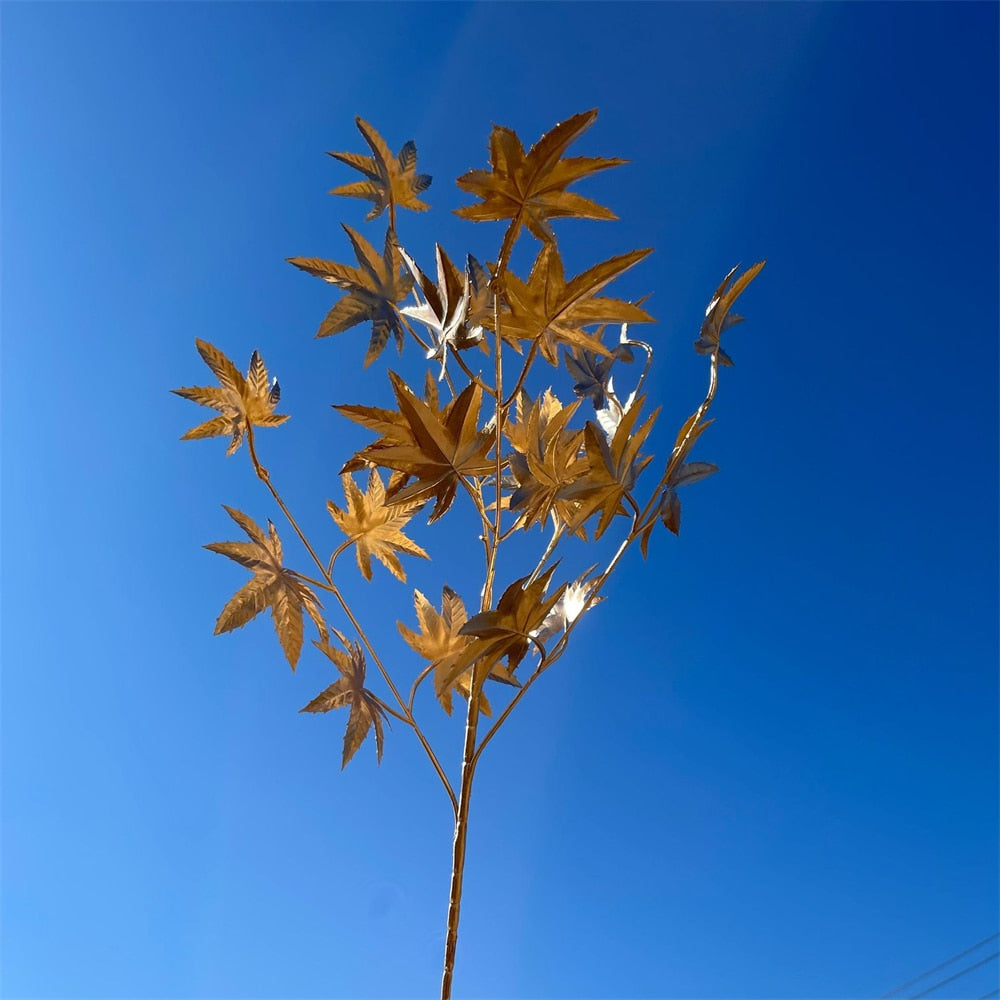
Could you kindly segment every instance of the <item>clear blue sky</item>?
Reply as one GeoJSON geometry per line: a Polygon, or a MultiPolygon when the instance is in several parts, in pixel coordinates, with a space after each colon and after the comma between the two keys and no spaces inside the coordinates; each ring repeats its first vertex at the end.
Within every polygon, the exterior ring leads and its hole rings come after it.
{"type": "MultiPolygon", "coordinates": [[[[371,120],[394,148],[415,138],[435,212],[400,219],[403,241],[428,268],[435,237],[455,256],[495,254],[501,227],[458,221],[456,175],[482,165],[491,122],[513,126],[527,142],[567,115],[597,105],[601,118],[574,151],[632,161],[579,187],[620,214],[620,223],[568,222],[558,228],[571,271],[638,246],[657,250],[621,283],[621,295],[652,293],[660,454],[705,387],[705,361],[690,350],[707,297],[733,263],[770,260],[744,301],[712,426],[695,454],[723,471],[686,492],[682,536],[657,535],[648,563],[630,556],[566,658],[540,683],[490,750],[476,789],[456,988],[461,997],[872,998],[997,930],[997,150],[997,4],[698,4],[4,4],[2,9],[3,273],[3,997],[18,998],[429,997],[438,989],[451,840],[448,804],[411,735],[396,725],[378,770],[369,744],[339,773],[343,717],[296,714],[331,678],[327,662],[309,650],[293,676],[265,618],[230,636],[212,638],[213,620],[245,574],[201,544],[236,537],[221,503],[282,522],[242,453],[226,460],[224,441],[178,443],[203,412],[167,390],[208,381],[193,338],[210,339],[242,364],[257,347],[281,382],[288,425],[260,436],[264,460],[321,549],[340,541],[323,501],[339,498],[338,467],[362,439],[328,404],[387,398],[386,365],[419,378],[422,362],[413,350],[361,370],[366,334],[312,339],[336,293],[283,262],[295,254],[350,259],[340,220],[361,227],[365,206],[324,193],[354,178],[324,150],[362,150],[353,116],[371,120]]],[[[349,576],[348,589],[405,679],[416,669],[392,622],[412,619],[408,590],[379,569],[372,585],[349,576]]],[[[429,595],[471,573],[445,521],[414,536],[443,555],[410,574],[429,595]]],[[[455,769],[462,725],[426,703],[432,737],[455,769]]],[[[995,962],[941,995],[980,996],[997,984],[995,962]]]]}

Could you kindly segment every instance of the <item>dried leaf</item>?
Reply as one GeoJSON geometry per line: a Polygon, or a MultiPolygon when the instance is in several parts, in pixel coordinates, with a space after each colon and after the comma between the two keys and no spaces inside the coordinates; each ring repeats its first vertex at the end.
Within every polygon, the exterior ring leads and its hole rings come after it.
{"type": "Polygon", "coordinates": [[[377,218],[390,204],[416,211],[425,211],[430,207],[415,197],[431,185],[430,175],[416,173],[416,147],[412,140],[404,144],[398,155],[394,157],[377,131],[360,117],[355,117],[356,125],[372,152],[372,157],[349,153],[330,152],[329,155],[362,173],[366,180],[340,186],[331,190],[330,194],[361,198],[374,202],[373,207],[366,217],[368,221],[377,218]]]}
{"type": "Polygon", "coordinates": [[[560,217],[575,217],[606,220],[618,218],[611,211],[589,199],[567,190],[569,185],[594,173],[627,162],[616,158],[585,157],[563,158],[565,151],[597,118],[597,109],[576,115],[558,124],[535,143],[526,155],[515,131],[501,126],[494,126],[490,139],[491,170],[471,170],[457,180],[459,188],[483,199],[480,203],[458,209],[456,214],[474,221],[513,219],[519,227],[522,221],[534,236],[544,242],[553,242],[555,237],[548,220],[560,217]]]}
{"type": "Polygon", "coordinates": [[[612,352],[601,343],[597,336],[586,333],[584,327],[598,324],[654,321],[652,317],[637,305],[617,299],[597,296],[603,288],[648,255],[652,248],[637,250],[617,256],[598,264],[566,283],[561,257],[555,244],[546,243],[539,252],[526,283],[510,272],[505,279],[506,296],[510,306],[510,315],[504,318],[501,327],[504,339],[520,350],[519,341],[536,342],[542,354],[552,365],[559,366],[558,345],[590,351],[603,356],[610,356],[612,352]]]}
{"type": "Polygon", "coordinates": [[[717,354],[719,365],[730,366],[734,364],[719,342],[722,332],[743,321],[744,317],[730,312],[735,301],[762,269],[767,261],[760,261],[749,268],[741,275],[733,280],[739,265],[733,268],[726,276],[716,290],[706,310],[705,319],[702,324],[699,337],[694,343],[695,351],[700,354],[717,354]]]}
{"type": "Polygon", "coordinates": [[[401,354],[405,337],[405,329],[396,304],[403,300],[412,288],[413,280],[404,267],[401,255],[390,230],[386,234],[384,250],[382,256],[358,233],[344,224],[344,229],[352,243],[359,266],[353,267],[316,258],[294,257],[287,260],[297,267],[349,293],[332,308],[315,336],[324,337],[342,332],[365,320],[372,320],[372,333],[364,363],[366,367],[379,356],[392,334],[401,354]]]}
{"type": "Polygon", "coordinates": [[[495,470],[495,463],[487,457],[494,444],[494,437],[478,430],[478,418],[482,400],[482,390],[477,384],[471,384],[441,411],[418,399],[399,376],[389,371],[399,408],[398,413],[380,411],[378,415],[363,407],[336,407],[357,422],[376,420],[388,430],[380,440],[356,454],[348,466],[366,462],[398,471],[417,481],[404,487],[391,484],[387,491],[388,498],[396,503],[435,498],[435,506],[428,521],[434,522],[451,507],[462,477],[484,476],[495,470]]]}
{"type": "Polygon", "coordinates": [[[542,624],[533,634],[534,639],[544,644],[567,630],[586,609],[593,607],[605,599],[601,597],[590,598],[601,578],[586,579],[597,566],[592,566],[576,580],[567,586],[562,595],[549,612],[542,624]]]}
{"type": "MultiPolygon", "coordinates": [[[[420,628],[419,634],[398,621],[397,626],[403,638],[412,649],[435,666],[435,675],[447,675],[454,664],[467,650],[473,640],[459,633],[467,621],[466,609],[460,597],[451,588],[444,586],[442,594],[442,609],[439,614],[419,590],[414,592],[415,607],[420,628]]],[[[446,684],[434,683],[437,696],[447,715],[452,713],[452,692],[457,691],[466,699],[470,696],[473,681],[471,666],[446,684]]],[[[491,716],[491,708],[485,696],[480,695],[480,711],[491,716]]]]}
{"type": "Polygon", "coordinates": [[[508,422],[504,433],[515,451],[509,458],[509,467],[516,482],[516,488],[509,498],[510,510],[521,513],[516,527],[530,528],[534,523],[543,524],[552,513],[565,524],[573,523],[579,504],[562,499],[563,493],[589,471],[588,462],[581,452],[584,435],[583,430],[571,430],[566,426],[579,405],[579,401],[565,408],[550,390],[531,405],[526,394],[522,394],[518,407],[518,423],[508,422]]]}
{"type": "Polygon", "coordinates": [[[414,293],[418,305],[404,307],[399,312],[427,326],[434,340],[434,346],[426,352],[427,359],[438,359],[442,362],[440,378],[444,379],[448,349],[459,350],[476,345],[483,339],[483,327],[479,325],[468,326],[468,313],[471,295],[471,276],[468,272],[462,276],[438,243],[436,246],[437,283],[432,282],[419,268],[404,250],[399,251],[415,282],[414,293]],[[420,300],[417,288],[423,292],[424,301],[420,300]]]}
{"type": "Polygon", "coordinates": [[[718,466],[705,462],[696,462],[687,464],[679,464],[665,485],[664,491],[657,510],[658,515],[666,527],[675,535],[679,534],[681,511],[681,505],[676,490],[681,487],[698,481],[718,471],[718,466]]]}
{"type": "Polygon", "coordinates": [[[341,675],[339,679],[302,708],[300,712],[323,713],[339,707],[350,707],[350,712],[343,743],[342,770],[365,740],[370,729],[374,726],[377,757],[377,762],[381,762],[384,739],[383,721],[388,722],[387,714],[375,695],[364,687],[366,668],[364,653],[360,645],[352,641],[346,642],[347,654],[324,641],[314,643],[336,666],[341,675]]]}
{"type": "Polygon", "coordinates": [[[321,604],[315,594],[294,572],[284,568],[281,543],[274,525],[270,521],[267,536],[250,517],[233,508],[222,506],[250,538],[251,542],[222,542],[209,544],[203,547],[231,558],[253,572],[254,577],[233,596],[220,613],[215,628],[216,635],[242,627],[264,610],[270,608],[279,641],[291,667],[295,671],[303,641],[303,610],[311,617],[323,641],[328,640],[328,631],[320,613],[321,604]]]}
{"type": "Polygon", "coordinates": [[[534,634],[543,624],[549,613],[563,594],[564,585],[547,598],[545,594],[555,566],[533,581],[528,576],[515,581],[504,591],[495,609],[475,615],[461,628],[459,633],[476,639],[447,668],[436,673],[435,683],[439,688],[451,685],[458,676],[474,664],[476,673],[481,676],[497,670],[500,658],[506,658],[506,669],[512,680],[514,671],[535,642],[534,634]]]}
{"type": "Polygon", "coordinates": [[[601,515],[594,537],[599,539],[616,515],[625,513],[623,498],[630,494],[640,473],[651,460],[651,456],[640,456],[639,451],[650,431],[659,411],[655,411],[640,428],[633,433],[633,428],[645,398],[641,397],[626,409],[610,441],[593,422],[588,421],[584,429],[584,442],[588,468],[587,473],[562,492],[561,499],[579,501],[579,507],[570,527],[575,528],[599,511],[601,515]]]}
{"type": "Polygon", "coordinates": [[[426,551],[403,534],[403,529],[414,513],[423,506],[422,500],[387,505],[384,485],[377,469],[371,468],[366,493],[362,493],[348,473],[341,477],[347,503],[347,510],[342,510],[331,501],[327,500],[327,509],[339,527],[355,545],[358,567],[367,581],[372,578],[371,557],[375,557],[398,579],[405,582],[405,573],[396,552],[430,559],[426,551]]]}
{"type": "Polygon", "coordinates": [[[172,390],[175,394],[216,410],[222,414],[187,431],[180,440],[187,440],[229,435],[231,439],[226,454],[231,455],[238,449],[249,426],[274,427],[285,422],[289,416],[273,413],[280,398],[280,389],[276,378],[269,389],[267,370],[258,352],[254,351],[251,357],[247,377],[242,376],[231,360],[210,343],[196,338],[196,346],[202,358],[220,381],[220,387],[188,387],[172,390]]]}

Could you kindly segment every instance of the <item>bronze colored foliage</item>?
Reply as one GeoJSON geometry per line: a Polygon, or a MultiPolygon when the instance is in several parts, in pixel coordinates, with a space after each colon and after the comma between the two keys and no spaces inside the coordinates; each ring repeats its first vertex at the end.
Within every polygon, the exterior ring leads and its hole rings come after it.
{"type": "Polygon", "coordinates": [[[512,129],[494,125],[490,139],[491,170],[471,170],[458,179],[458,187],[483,199],[481,203],[457,209],[457,214],[472,221],[512,220],[511,228],[516,232],[523,222],[535,237],[544,242],[555,242],[555,235],[549,222],[552,218],[569,217],[609,220],[618,218],[610,210],[585,197],[567,190],[569,185],[595,173],[627,162],[616,158],[584,157],[564,158],[565,150],[596,121],[597,110],[593,109],[573,116],[550,130],[525,154],[520,139],[512,129]]]}
{"type": "Polygon", "coordinates": [[[556,243],[545,243],[540,251],[527,281],[522,283],[514,274],[508,274],[505,287],[511,311],[503,326],[503,337],[519,351],[518,339],[536,344],[547,361],[558,368],[558,346],[589,350],[602,355],[611,354],[595,334],[588,334],[584,328],[598,324],[652,322],[653,318],[636,304],[596,295],[608,284],[648,255],[652,249],[638,250],[612,258],[594,266],[566,283],[561,259],[556,243]]]}
{"type": "Polygon", "coordinates": [[[401,354],[406,331],[397,304],[405,298],[412,286],[412,278],[403,268],[402,257],[389,229],[386,234],[383,252],[380,256],[365,238],[344,224],[359,265],[354,267],[316,258],[297,257],[287,259],[295,266],[348,292],[328,313],[315,336],[320,338],[339,333],[367,320],[372,321],[372,333],[364,363],[366,367],[380,355],[391,333],[401,354]]]}
{"type": "Polygon", "coordinates": [[[254,576],[231,598],[218,617],[215,628],[216,635],[242,627],[264,610],[270,608],[278,638],[290,666],[295,670],[303,642],[303,610],[309,614],[322,638],[327,639],[327,629],[320,612],[321,605],[315,594],[296,574],[283,566],[282,546],[274,525],[269,520],[267,536],[252,519],[237,509],[223,507],[250,538],[251,542],[220,542],[207,544],[205,548],[224,555],[253,572],[254,576]]]}
{"type": "Polygon", "coordinates": [[[398,155],[394,157],[378,132],[358,116],[355,121],[359,131],[372,151],[372,157],[349,153],[330,152],[329,155],[361,172],[367,179],[333,188],[330,194],[361,198],[375,202],[365,221],[374,220],[387,209],[396,205],[416,211],[427,211],[430,206],[415,197],[430,186],[432,179],[429,175],[416,173],[417,150],[413,140],[405,142],[398,155]]]}
{"type": "Polygon", "coordinates": [[[216,410],[222,414],[187,431],[180,439],[185,440],[230,435],[231,439],[226,454],[231,455],[239,448],[249,425],[273,427],[284,423],[289,417],[272,412],[280,399],[280,389],[276,378],[269,389],[267,370],[258,351],[253,352],[246,378],[238,371],[232,361],[210,343],[196,338],[196,346],[203,359],[219,380],[220,387],[189,387],[171,390],[176,394],[216,410]]]}
{"type": "Polygon", "coordinates": [[[402,530],[415,512],[423,506],[422,500],[393,504],[387,503],[384,483],[375,468],[370,471],[367,492],[362,494],[350,474],[342,474],[342,481],[348,508],[343,511],[331,501],[327,500],[327,508],[337,525],[355,545],[358,567],[366,580],[372,579],[371,556],[375,557],[400,581],[405,582],[406,576],[396,552],[424,558],[430,558],[425,550],[404,535],[402,530]]]}
{"type": "Polygon", "coordinates": [[[381,763],[384,741],[383,721],[387,713],[378,698],[364,686],[366,669],[364,653],[359,643],[346,640],[347,652],[336,649],[327,642],[321,641],[313,644],[334,663],[341,675],[339,679],[302,708],[300,712],[325,713],[335,708],[348,707],[350,711],[343,742],[342,769],[346,766],[363,742],[370,729],[374,726],[377,762],[381,763]]]}
{"type": "MultiPolygon", "coordinates": [[[[231,455],[246,438],[252,467],[297,537],[314,576],[287,568],[274,524],[265,532],[243,512],[225,507],[250,540],[208,544],[254,574],[221,610],[215,633],[233,631],[270,608],[282,651],[294,671],[301,657],[305,614],[317,628],[316,648],[338,671],[338,678],[300,710],[310,714],[348,708],[341,758],[343,768],[372,733],[379,762],[390,717],[412,731],[446,793],[456,820],[441,997],[451,997],[472,785],[481,755],[538,679],[558,661],[627,551],[636,543],[645,559],[659,522],[676,535],[680,529],[679,489],[716,473],[717,466],[690,456],[708,426],[721,368],[732,364],[721,337],[742,319],[732,308],[765,264],[731,269],[712,295],[694,346],[708,361],[708,391],[678,431],[658,481],[648,475],[658,409],[643,416],[654,346],[633,336],[629,327],[654,322],[641,299],[605,296],[603,291],[650,255],[649,247],[616,254],[567,279],[553,222],[563,218],[614,220],[612,211],[568,188],[625,160],[565,154],[597,118],[594,110],[572,116],[543,135],[527,152],[513,129],[494,125],[489,142],[489,167],[465,172],[457,186],[477,199],[456,213],[467,220],[506,222],[495,263],[482,264],[467,254],[463,270],[435,243],[433,279],[403,245],[397,230],[397,209],[422,210],[430,176],[416,173],[416,146],[407,141],[396,156],[370,123],[355,119],[370,154],[329,154],[364,176],[330,192],[372,202],[368,222],[389,213],[381,253],[356,230],[344,224],[358,264],[348,265],[309,256],[287,260],[345,293],[322,321],[317,337],[329,337],[363,323],[371,325],[364,367],[377,359],[392,336],[401,353],[408,339],[418,345],[426,369],[419,394],[401,373],[387,371],[395,409],[360,402],[333,404],[336,412],[372,432],[373,439],[348,457],[340,470],[345,506],[327,500],[327,511],[344,537],[325,561],[305,534],[258,456],[255,428],[277,426],[289,418],[274,412],[280,393],[255,350],[246,377],[218,349],[199,339],[195,345],[221,385],[173,390],[219,413],[183,435],[187,439],[227,435],[231,455]],[[363,580],[372,581],[374,557],[401,583],[407,579],[400,556],[429,559],[440,520],[464,504],[476,526],[468,548],[483,555],[479,608],[470,610],[443,578],[440,610],[415,589],[416,628],[397,620],[400,641],[392,649],[385,631],[362,623],[351,603],[338,557],[352,547],[363,580]],[[459,769],[443,765],[424,728],[428,678],[439,706],[451,716],[456,692],[467,708],[459,769]],[[510,537],[536,529],[544,538],[536,559],[516,570],[500,555],[510,537]],[[512,250],[524,228],[542,243],[525,279],[508,268],[512,250]],[[566,388],[532,389],[541,358],[566,388]],[[582,549],[594,552],[589,569],[569,571],[582,549]],[[470,368],[471,347],[487,354],[487,371],[470,368]],[[315,592],[329,595],[336,623],[329,622],[315,592]],[[415,515],[433,500],[425,529],[415,515]],[[357,471],[368,473],[364,491],[354,479],[357,471]],[[616,343],[606,341],[609,328],[618,330],[616,343]],[[381,695],[369,688],[368,666],[381,695]]],[[[391,603],[392,591],[379,589],[379,606],[391,603]]],[[[451,572],[470,571],[467,558],[451,572]]]]}

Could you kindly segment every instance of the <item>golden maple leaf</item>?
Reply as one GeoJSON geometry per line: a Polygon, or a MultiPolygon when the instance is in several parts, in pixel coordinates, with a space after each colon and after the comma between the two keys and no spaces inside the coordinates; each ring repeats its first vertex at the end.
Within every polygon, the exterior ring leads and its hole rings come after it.
{"type": "Polygon", "coordinates": [[[527,576],[514,581],[502,594],[495,609],[474,615],[459,631],[459,635],[472,636],[474,641],[435,674],[435,685],[438,690],[448,687],[472,665],[478,677],[489,673],[516,685],[513,673],[536,640],[535,635],[542,627],[549,613],[562,596],[566,586],[561,586],[549,597],[545,593],[554,570],[554,566],[534,580],[527,576]],[[506,667],[499,665],[500,658],[506,658],[506,667]]]}
{"type": "Polygon", "coordinates": [[[389,375],[399,407],[398,414],[391,411],[371,412],[368,407],[335,407],[356,422],[376,421],[385,431],[383,438],[357,453],[345,467],[356,467],[356,462],[367,462],[402,473],[417,480],[404,487],[401,482],[390,484],[387,493],[389,500],[398,503],[435,498],[435,506],[429,518],[431,523],[443,515],[451,506],[462,478],[488,475],[495,470],[495,463],[487,457],[495,442],[494,436],[478,430],[478,418],[482,400],[482,388],[473,382],[441,410],[418,399],[400,376],[390,370],[389,375]]]}
{"type": "Polygon", "coordinates": [[[736,300],[762,269],[767,261],[760,261],[750,267],[734,281],[734,277],[739,265],[735,266],[726,276],[716,290],[706,310],[706,314],[700,330],[699,338],[694,342],[695,352],[705,355],[717,354],[719,365],[732,366],[732,360],[720,344],[721,333],[739,323],[744,321],[744,317],[730,311],[736,300]]]}
{"type": "MultiPolygon", "coordinates": [[[[457,659],[463,655],[474,640],[459,633],[467,621],[467,612],[461,599],[451,587],[444,586],[442,593],[442,603],[440,614],[420,591],[414,591],[414,601],[420,632],[413,631],[401,622],[396,623],[403,638],[414,651],[434,665],[436,674],[446,674],[457,659]]],[[[467,699],[471,694],[472,678],[470,667],[446,685],[434,684],[437,696],[447,714],[452,713],[452,691],[456,690],[467,699]]],[[[491,715],[491,708],[485,695],[480,695],[480,708],[487,716],[491,715]]]]}
{"type": "Polygon", "coordinates": [[[504,432],[515,451],[509,458],[509,466],[518,486],[509,499],[510,510],[520,513],[516,527],[530,528],[535,523],[544,524],[550,513],[555,513],[564,524],[572,523],[578,504],[561,499],[562,493],[588,471],[589,466],[581,451],[584,434],[582,430],[569,430],[567,424],[579,406],[579,400],[564,408],[552,391],[548,390],[533,404],[525,392],[518,399],[518,422],[508,421],[504,432]]]}
{"type": "Polygon", "coordinates": [[[560,636],[570,628],[585,610],[594,607],[606,598],[599,596],[591,596],[602,582],[601,576],[589,578],[591,573],[597,568],[596,564],[587,570],[579,578],[566,586],[560,598],[550,610],[542,625],[531,634],[536,640],[544,644],[560,636]]]}
{"type": "Polygon", "coordinates": [[[423,502],[418,500],[387,505],[384,485],[377,469],[371,468],[366,493],[362,493],[350,473],[341,475],[348,510],[343,510],[331,501],[327,500],[327,509],[339,527],[355,545],[358,567],[366,581],[372,578],[371,557],[375,557],[399,580],[405,582],[406,576],[396,552],[430,559],[426,551],[404,535],[402,530],[415,512],[423,506],[423,502]]]}
{"type": "Polygon", "coordinates": [[[599,510],[601,514],[594,538],[600,538],[617,514],[624,513],[623,498],[631,493],[639,474],[652,461],[652,456],[640,456],[639,450],[651,430],[659,411],[655,411],[638,430],[632,432],[645,397],[640,397],[619,414],[617,425],[610,435],[589,420],[584,427],[584,442],[589,471],[561,492],[561,499],[578,501],[580,505],[569,526],[573,530],[599,510]]]}
{"type": "Polygon", "coordinates": [[[313,591],[294,572],[284,568],[281,543],[274,525],[269,520],[267,536],[250,517],[236,509],[223,505],[226,511],[250,538],[251,542],[223,542],[206,544],[205,548],[227,556],[253,572],[253,578],[238,591],[224,607],[217,620],[214,634],[218,635],[242,627],[264,610],[270,608],[279,641],[293,671],[296,667],[303,641],[303,609],[310,616],[324,641],[328,639],[328,631],[319,611],[321,604],[313,591]]]}
{"type": "Polygon", "coordinates": [[[414,294],[418,304],[401,308],[399,312],[425,325],[433,337],[434,345],[426,351],[426,359],[439,359],[441,363],[440,379],[445,378],[447,350],[463,350],[477,344],[488,352],[483,337],[484,329],[481,319],[484,302],[489,296],[488,279],[481,265],[469,254],[466,273],[462,276],[440,245],[436,243],[437,283],[425,275],[405,251],[400,248],[401,257],[415,280],[414,294]],[[417,288],[423,293],[424,301],[420,301],[417,288]],[[479,312],[470,313],[470,306],[479,312]],[[478,302],[472,302],[474,293],[478,302]]]}
{"type": "Polygon", "coordinates": [[[372,320],[372,332],[364,363],[365,368],[380,355],[392,333],[401,354],[406,331],[396,304],[404,299],[412,288],[413,280],[405,268],[391,229],[387,231],[383,253],[379,255],[372,245],[353,229],[345,225],[344,229],[352,243],[358,262],[356,267],[316,258],[294,257],[287,260],[295,266],[348,292],[330,311],[315,336],[324,337],[342,332],[366,320],[372,320]]]}
{"type": "MultiPolygon", "coordinates": [[[[413,445],[415,441],[409,424],[403,414],[397,411],[357,404],[334,404],[333,408],[349,419],[378,433],[380,437],[363,451],[367,453],[392,445],[413,445]]],[[[440,420],[444,419],[436,383],[432,374],[429,370],[425,376],[424,402],[440,420]]],[[[360,457],[360,453],[355,455],[343,465],[341,473],[358,471],[376,463],[360,457]]],[[[397,492],[397,482],[407,479],[406,474],[394,471],[390,480],[390,494],[397,492]]]]}
{"type": "Polygon", "coordinates": [[[639,306],[619,299],[597,296],[604,287],[649,254],[652,248],[641,249],[613,257],[590,268],[566,282],[561,257],[555,243],[546,243],[540,250],[526,282],[509,272],[505,280],[506,296],[511,313],[503,318],[501,328],[504,339],[520,350],[519,341],[536,342],[543,357],[556,367],[559,363],[558,346],[586,349],[605,356],[612,354],[596,336],[585,333],[583,326],[614,323],[654,322],[653,318],[639,306]]]}
{"type": "Polygon", "coordinates": [[[616,215],[608,209],[567,189],[570,184],[594,173],[627,162],[617,158],[585,157],[562,158],[566,150],[597,118],[597,109],[575,115],[558,124],[538,140],[526,154],[516,133],[508,128],[494,125],[490,138],[491,170],[470,170],[456,181],[460,188],[481,198],[482,202],[455,210],[459,216],[475,221],[513,219],[518,229],[522,222],[535,237],[544,242],[554,241],[555,237],[548,219],[560,217],[577,217],[604,220],[617,219],[616,215]]]}
{"type": "Polygon", "coordinates": [[[267,370],[259,353],[254,350],[245,378],[236,368],[232,361],[210,343],[196,338],[195,343],[200,355],[219,380],[221,386],[207,387],[184,387],[170,391],[180,396],[219,411],[219,415],[189,430],[180,439],[187,440],[229,435],[231,439],[226,454],[231,456],[240,446],[248,426],[274,427],[283,423],[290,417],[272,412],[280,399],[280,388],[276,378],[269,389],[267,370]]]}
{"type": "Polygon", "coordinates": [[[346,654],[325,641],[313,642],[334,664],[342,676],[299,711],[301,712],[324,713],[338,707],[350,707],[350,712],[344,738],[342,761],[342,770],[365,740],[370,729],[374,726],[377,757],[377,762],[381,762],[384,739],[383,720],[387,721],[387,715],[378,698],[364,686],[366,667],[364,652],[357,642],[349,641],[345,643],[348,649],[346,654]]]}
{"type": "Polygon", "coordinates": [[[391,204],[417,211],[426,211],[430,207],[415,196],[430,186],[432,179],[429,175],[416,173],[416,146],[412,140],[405,143],[397,156],[393,156],[379,133],[359,116],[354,119],[358,129],[373,153],[371,157],[350,153],[328,152],[329,155],[364,174],[366,180],[343,185],[331,190],[329,194],[361,198],[375,203],[366,217],[367,221],[375,219],[391,204]]]}
{"type": "MultiPolygon", "coordinates": [[[[699,462],[687,463],[686,459],[701,434],[714,422],[714,418],[702,420],[700,411],[696,411],[684,423],[679,430],[667,466],[666,480],[662,482],[663,491],[657,505],[656,514],[672,534],[679,535],[681,508],[680,501],[676,491],[680,486],[691,484],[718,471],[718,467],[710,463],[699,462]]],[[[656,522],[655,517],[646,525],[641,538],[641,550],[643,558],[647,557],[650,537],[656,522]]]]}

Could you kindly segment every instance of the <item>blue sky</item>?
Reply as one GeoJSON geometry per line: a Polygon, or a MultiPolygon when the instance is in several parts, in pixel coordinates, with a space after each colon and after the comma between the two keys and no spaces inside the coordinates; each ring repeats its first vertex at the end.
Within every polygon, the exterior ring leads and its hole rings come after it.
{"type": "MultiPolygon", "coordinates": [[[[639,246],[657,250],[615,288],[623,296],[650,293],[656,363],[649,390],[664,411],[652,447],[660,456],[704,390],[706,362],[690,349],[708,296],[732,264],[768,257],[769,265],[742,302],[712,427],[695,452],[723,472],[685,492],[682,536],[657,535],[648,562],[630,555],[562,662],[543,679],[490,748],[475,794],[455,995],[474,997],[873,997],[997,930],[997,6],[993,4],[736,5],[712,4],[3,4],[3,411],[3,996],[13,998],[424,997],[438,990],[451,841],[448,804],[411,735],[395,726],[378,770],[369,744],[339,773],[343,717],[296,713],[332,679],[321,656],[308,651],[293,676],[265,619],[216,639],[212,623],[244,572],[199,546],[235,536],[222,502],[284,526],[242,453],[225,460],[223,441],[178,443],[202,411],[167,390],[207,381],[193,338],[213,341],[242,365],[256,347],[282,383],[286,427],[261,434],[262,457],[318,547],[339,543],[323,502],[339,498],[338,467],[365,439],[328,404],[388,400],[386,366],[419,379],[423,363],[413,349],[361,370],[366,334],[312,339],[335,293],[283,262],[296,254],[350,260],[340,221],[362,226],[363,205],[324,193],[353,177],[323,151],[362,149],[353,116],[368,118],[395,148],[414,137],[435,211],[399,220],[404,243],[428,269],[435,238],[453,254],[495,255],[502,227],[458,221],[456,175],[483,165],[491,122],[513,126],[527,143],[571,113],[598,106],[601,118],[573,151],[631,160],[579,187],[617,212],[620,223],[568,221],[557,228],[570,271],[639,246]]],[[[347,590],[408,679],[416,668],[393,624],[413,620],[408,589],[381,572],[366,586],[345,563],[347,590]]],[[[410,582],[436,597],[443,582],[474,592],[466,540],[444,523],[413,532],[437,557],[411,569],[410,582]]],[[[462,725],[426,702],[429,734],[455,773],[462,725]]],[[[971,974],[938,996],[981,996],[996,985],[996,963],[971,974]]]]}

